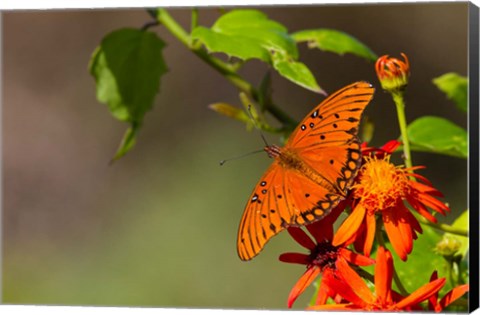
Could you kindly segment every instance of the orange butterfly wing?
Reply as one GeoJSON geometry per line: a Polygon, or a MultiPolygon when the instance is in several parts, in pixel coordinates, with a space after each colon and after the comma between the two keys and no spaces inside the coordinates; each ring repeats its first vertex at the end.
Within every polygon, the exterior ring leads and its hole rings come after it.
{"type": "Polygon", "coordinates": [[[365,82],[357,82],[338,91],[330,96],[310,112],[293,132],[282,151],[287,150],[295,155],[306,168],[298,169],[284,166],[278,156],[263,176],[252,193],[245,209],[238,232],[237,249],[239,256],[242,260],[250,260],[261,251],[270,238],[289,226],[298,226],[314,222],[322,218],[346,196],[347,190],[352,183],[361,163],[360,143],[357,134],[361,115],[373,96],[374,90],[370,84],[365,82]]]}

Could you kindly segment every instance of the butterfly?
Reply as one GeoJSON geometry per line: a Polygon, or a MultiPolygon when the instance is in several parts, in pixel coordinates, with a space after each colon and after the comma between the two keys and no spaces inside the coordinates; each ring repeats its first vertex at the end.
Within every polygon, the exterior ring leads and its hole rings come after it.
{"type": "Polygon", "coordinates": [[[361,117],[365,108],[373,97],[374,89],[369,82],[357,82],[343,88],[332,94],[312,110],[293,131],[283,147],[268,144],[264,149],[274,161],[261,178],[252,193],[247,203],[239,226],[237,242],[237,251],[241,260],[249,260],[256,256],[273,236],[290,226],[302,226],[322,219],[342,200],[346,198],[347,193],[361,165],[362,158],[359,140],[357,136],[361,117]]]}

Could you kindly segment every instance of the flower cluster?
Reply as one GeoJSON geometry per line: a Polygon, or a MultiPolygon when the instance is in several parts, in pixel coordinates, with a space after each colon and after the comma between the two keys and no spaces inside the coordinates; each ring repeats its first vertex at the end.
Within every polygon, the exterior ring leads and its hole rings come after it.
{"type": "Polygon", "coordinates": [[[423,230],[409,207],[419,215],[431,222],[437,222],[436,218],[430,213],[429,209],[444,215],[449,211],[449,207],[436,198],[443,196],[426,178],[412,172],[424,167],[407,168],[395,165],[390,161],[391,155],[401,143],[395,140],[387,143],[382,148],[372,148],[362,144],[363,163],[347,199],[342,201],[327,217],[305,227],[313,237],[313,241],[300,227],[289,227],[288,232],[298,243],[309,251],[307,254],[297,253],[284,253],[278,258],[283,262],[307,265],[307,269],[294,286],[288,298],[287,305],[291,307],[299,295],[321,275],[316,303],[309,309],[322,310],[348,310],[352,309],[396,311],[403,310],[423,310],[421,303],[427,300],[429,309],[439,312],[468,291],[468,285],[462,285],[455,288],[438,301],[439,292],[444,286],[446,282],[445,278],[438,279],[435,272],[430,281],[410,294],[396,292],[391,289],[395,271],[391,252],[382,245],[377,247],[375,260],[371,258],[374,240],[385,242],[383,238],[383,229],[395,253],[401,260],[406,261],[413,248],[413,242],[423,230]],[[372,293],[360,275],[368,279],[368,274],[358,267],[375,264],[373,282],[376,291],[372,293]],[[333,225],[342,213],[349,209],[350,213],[334,234],[333,225]],[[329,297],[334,303],[327,304],[329,297]]]}

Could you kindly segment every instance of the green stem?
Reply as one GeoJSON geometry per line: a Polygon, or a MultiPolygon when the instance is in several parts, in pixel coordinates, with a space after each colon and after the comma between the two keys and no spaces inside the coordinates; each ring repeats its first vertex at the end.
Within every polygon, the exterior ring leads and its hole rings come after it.
{"type": "Polygon", "coordinates": [[[447,276],[452,287],[455,287],[455,283],[453,273],[453,260],[451,259],[445,259],[447,260],[446,269],[447,276]]]}
{"type": "Polygon", "coordinates": [[[193,31],[198,25],[198,10],[197,8],[193,8],[192,10],[191,17],[191,31],[193,31]]]}
{"type": "Polygon", "coordinates": [[[412,167],[412,157],[410,149],[410,141],[408,140],[407,127],[407,120],[405,114],[405,102],[403,99],[403,92],[393,92],[392,95],[393,101],[395,102],[395,106],[397,110],[398,123],[400,127],[400,132],[402,136],[403,148],[403,154],[405,157],[405,165],[408,167],[412,167]]]}
{"type": "MultiPolygon", "coordinates": [[[[203,49],[191,46],[191,40],[189,35],[165,9],[158,9],[156,18],[161,23],[181,42],[206,63],[210,65],[221,74],[236,87],[240,90],[244,92],[257,102],[259,99],[259,93],[251,84],[236,73],[236,69],[223,61],[210,55],[203,49]]],[[[275,105],[272,103],[266,108],[270,113],[283,124],[289,126],[296,126],[297,122],[275,105]]]]}
{"type": "Polygon", "coordinates": [[[403,150],[405,158],[406,167],[411,168],[413,164],[412,163],[410,146],[407,131],[407,125],[405,111],[405,105],[403,96],[403,92],[393,92],[392,97],[395,103],[396,107],[398,120],[402,138],[403,146],[403,150]]]}
{"type": "Polygon", "coordinates": [[[469,235],[468,231],[467,231],[463,229],[454,227],[450,225],[442,223],[433,223],[426,219],[422,216],[418,215],[416,215],[416,217],[420,222],[421,223],[425,225],[430,226],[441,231],[461,236],[468,237],[469,235]]]}

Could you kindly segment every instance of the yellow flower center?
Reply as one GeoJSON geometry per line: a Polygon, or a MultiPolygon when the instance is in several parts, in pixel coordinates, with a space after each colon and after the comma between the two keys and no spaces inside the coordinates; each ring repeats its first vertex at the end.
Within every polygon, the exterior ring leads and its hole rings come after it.
{"type": "Polygon", "coordinates": [[[360,171],[360,182],[354,186],[354,196],[366,207],[368,211],[380,211],[387,208],[392,207],[408,193],[409,189],[408,178],[405,172],[401,167],[397,167],[389,161],[390,157],[388,154],[385,158],[381,159],[374,157],[367,157],[366,162],[362,167],[360,171]]]}

